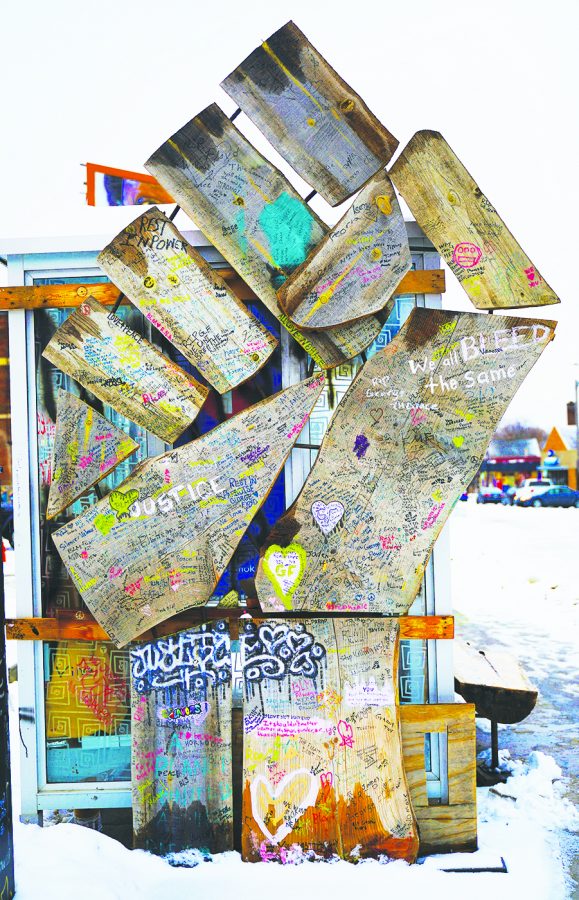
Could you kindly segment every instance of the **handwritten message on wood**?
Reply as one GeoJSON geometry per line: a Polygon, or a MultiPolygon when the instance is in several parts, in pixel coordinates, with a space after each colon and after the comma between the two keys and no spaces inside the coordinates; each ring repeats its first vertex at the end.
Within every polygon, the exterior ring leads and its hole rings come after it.
{"type": "Polygon", "coordinates": [[[214,853],[233,849],[232,776],[232,738],[231,734],[232,680],[230,640],[227,621],[217,621],[145,644],[133,645],[130,651],[131,671],[132,782],[134,846],[161,855],[196,847],[214,853]]]}
{"type": "Polygon", "coordinates": [[[120,413],[169,443],[173,443],[197,415],[208,393],[208,389],[166,358],[141,336],[132,330],[119,318],[102,306],[93,297],[89,297],[67,319],[56,332],[44,350],[43,356],[120,413]]]}
{"type": "Polygon", "coordinates": [[[139,445],[123,431],[71,393],[59,388],[57,399],[57,415],[52,466],[52,475],[46,513],[47,519],[52,519],[71,504],[76,499],[110,472],[123,460],[136,450],[139,445]]]}
{"type": "Polygon", "coordinates": [[[98,622],[120,646],[177,612],[206,603],[247,527],[265,499],[322,390],[325,381],[321,375],[291,387],[246,410],[195,441],[160,456],[146,460],[120,487],[53,535],[54,542],[77,587],[98,622]]]}
{"type": "Polygon", "coordinates": [[[400,732],[396,702],[398,654],[398,624],[392,620],[291,620],[249,621],[244,627],[241,646],[244,683],[244,741],[242,851],[245,860],[287,860],[288,849],[295,844],[322,857],[338,855],[346,859],[382,855],[414,861],[419,844],[402,761],[400,732]]]}
{"type": "Polygon", "coordinates": [[[495,209],[441,135],[433,131],[420,131],[415,134],[390,171],[392,180],[408,204],[418,223],[440,252],[468,295],[477,309],[540,306],[559,302],[558,298],[517,242],[495,209]]]}
{"type": "Polygon", "coordinates": [[[183,237],[169,219],[154,207],[126,227],[98,256],[100,266],[142,313],[199,371],[220,393],[227,392],[252,376],[267,361],[278,342],[245,308],[226,284],[183,237]]]}
{"type": "Polygon", "coordinates": [[[405,614],[418,592],[430,551],[453,506],[478,469],[495,428],[518,388],[554,334],[555,322],[416,308],[394,340],[370,359],[358,373],[330,423],[316,461],[296,502],[269,533],[267,548],[263,548],[255,585],[263,611],[291,609],[314,611],[405,614]]]}
{"type": "Polygon", "coordinates": [[[292,167],[334,207],[355,193],[380,167],[387,164],[399,143],[370,111],[362,99],[332,68],[293,22],[288,22],[252,53],[221,85],[292,167]]]}
{"type": "Polygon", "coordinates": [[[284,283],[278,291],[278,299],[281,307],[295,323],[304,328],[327,328],[360,318],[384,309],[387,316],[394,303],[393,295],[405,273],[410,270],[412,263],[406,228],[393,185],[383,170],[373,178],[360,193],[341,220],[320,243],[307,260],[284,283]]]}
{"type": "Polygon", "coordinates": [[[334,330],[326,335],[305,335],[281,312],[277,302],[276,291],[290,274],[303,262],[327,232],[327,228],[302,200],[285,177],[257,152],[214,103],[178,131],[153,154],[146,166],[171,192],[181,206],[269,309],[322,368],[331,368],[356,355],[372,343],[381,330],[381,324],[373,317],[334,330]]]}

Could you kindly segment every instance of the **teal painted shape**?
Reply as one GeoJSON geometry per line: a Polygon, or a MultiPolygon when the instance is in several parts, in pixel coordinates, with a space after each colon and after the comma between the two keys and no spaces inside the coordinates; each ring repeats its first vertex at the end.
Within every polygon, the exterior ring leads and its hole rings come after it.
{"type": "Polygon", "coordinates": [[[311,235],[314,222],[312,214],[301,201],[290,196],[287,192],[283,192],[274,202],[265,206],[258,219],[259,225],[269,241],[269,252],[276,265],[283,269],[292,269],[301,264],[306,258],[310,250],[311,235]]]}

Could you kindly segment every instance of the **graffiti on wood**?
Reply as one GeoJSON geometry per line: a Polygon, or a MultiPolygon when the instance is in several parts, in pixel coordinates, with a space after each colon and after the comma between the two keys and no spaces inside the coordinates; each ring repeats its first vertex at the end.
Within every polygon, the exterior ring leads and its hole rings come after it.
{"type": "Polygon", "coordinates": [[[121,646],[161,621],[189,607],[205,604],[251,520],[264,501],[323,388],[324,376],[318,376],[289,388],[249,408],[193,442],[146,461],[112,493],[54,534],[53,540],[82,597],[98,621],[115,642],[121,646]]]}
{"type": "Polygon", "coordinates": [[[356,198],[344,216],[322,241],[308,259],[284,283],[278,291],[279,305],[299,327],[325,329],[366,316],[384,309],[384,318],[388,315],[394,303],[393,294],[412,263],[405,223],[391,181],[383,171],[372,178],[356,198]]]}
{"type": "Polygon", "coordinates": [[[161,855],[196,848],[215,853],[233,849],[231,710],[232,704],[232,669],[229,631],[227,621],[218,621],[144,644],[134,644],[130,650],[131,667],[132,795],[134,846],[161,855]]]}
{"type": "Polygon", "coordinates": [[[287,277],[303,262],[329,230],[304,202],[284,176],[260,155],[214,103],[178,131],[155,152],[146,166],[173,195],[181,206],[267,307],[323,369],[333,367],[355,356],[371,344],[381,330],[381,323],[373,316],[323,335],[303,334],[279,309],[276,292],[287,277]]]}
{"type": "Polygon", "coordinates": [[[433,131],[418,131],[398,158],[390,172],[392,180],[408,204],[418,223],[442,255],[476,308],[514,308],[558,303],[559,299],[524,252],[492,205],[441,135],[433,131]]]}
{"type": "Polygon", "coordinates": [[[308,611],[405,614],[418,592],[431,549],[454,505],[479,468],[493,431],[521,383],[554,335],[555,322],[424,309],[415,309],[393,342],[370,359],[358,373],[330,423],[316,461],[296,502],[273,528],[263,549],[255,585],[263,611],[304,610],[308,611]]]}
{"type": "Polygon", "coordinates": [[[296,845],[323,858],[338,855],[346,859],[383,855],[413,861],[417,853],[418,837],[403,766],[396,696],[398,657],[398,625],[395,620],[295,619],[246,622],[241,643],[244,684],[244,739],[242,849],[245,860],[287,860],[288,849],[296,845]]]}
{"type": "Polygon", "coordinates": [[[179,367],[166,358],[141,336],[132,330],[119,318],[102,306],[93,297],[89,297],[63,323],[45,348],[43,356],[121,414],[169,443],[173,443],[195,418],[208,394],[208,389],[179,367]]]}
{"type": "Polygon", "coordinates": [[[333,206],[338,205],[362,187],[366,181],[388,162],[399,143],[370,111],[362,99],[333,69],[293,22],[288,22],[259,47],[222,82],[221,86],[258,127],[287,162],[333,206]]]}
{"type": "Polygon", "coordinates": [[[57,399],[57,414],[52,465],[52,475],[46,513],[47,520],[53,518],[65,509],[75,500],[106,475],[140,446],[123,431],[74,395],[59,388],[57,399]]]}
{"type": "Polygon", "coordinates": [[[277,345],[276,339],[249,313],[222,279],[184,238],[169,219],[155,207],[139,217],[122,231],[98,256],[100,266],[144,316],[177,348],[220,393],[227,392],[252,376],[267,360],[277,345]]]}

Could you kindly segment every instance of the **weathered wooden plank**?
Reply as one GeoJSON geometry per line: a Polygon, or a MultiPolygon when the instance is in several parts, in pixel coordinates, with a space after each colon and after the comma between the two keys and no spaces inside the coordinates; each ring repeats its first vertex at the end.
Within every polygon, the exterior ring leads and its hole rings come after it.
{"type": "Polygon", "coordinates": [[[371,112],[362,99],[334,70],[293,22],[288,22],[259,47],[222,82],[221,86],[250,118],[287,162],[334,207],[353,194],[391,158],[399,143],[371,112]]]}
{"type": "Polygon", "coordinates": [[[271,488],[323,388],[323,375],[293,386],[235,416],[196,440],[158,457],[146,460],[119,488],[52,535],[55,545],[88,607],[117,644],[122,645],[171,615],[193,606],[203,605],[209,598],[240,539],[271,488]]]}
{"type": "Polygon", "coordinates": [[[188,359],[219,393],[225,393],[249,378],[265,363],[277,345],[277,340],[246,309],[224,282],[183,237],[168,217],[154,207],[129,224],[98,256],[99,265],[143,315],[188,359]]]}
{"type": "Polygon", "coordinates": [[[400,707],[403,756],[413,807],[420,830],[420,853],[448,852],[454,850],[475,850],[477,844],[476,784],[476,752],[475,709],[472,704],[451,704],[404,705],[400,707]],[[449,793],[448,804],[430,806],[427,796],[424,749],[425,734],[446,733],[448,737],[447,770],[449,793]]]}
{"type": "Polygon", "coordinates": [[[458,640],[455,645],[454,662],[455,685],[457,692],[469,702],[475,704],[478,714],[500,723],[512,724],[525,719],[535,707],[538,696],[538,691],[514,657],[499,647],[491,647],[484,650],[478,650],[468,642],[458,640]]]}
{"type": "MultiPolygon", "coordinates": [[[[114,305],[119,298],[119,290],[113,283],[103,284],[74,284],[52,285],[18,286],[0,288],[0,311],[9,311],[15,309],[70,308],[79,307],[89,294],[104,306],[114,305]]],[[[402,279],[395,292],[395,296],[403,294],[437,294],[445,292],[445,278],[443,269],[411,270],[402,279]]],[[[236,274],[233,270],[228,268],[211,270],[226,282],[239,300],[256,300],[256,294],[236,274]]]]}
{"type": "Polygon", "coordinates": [[[230,640],[227,622],[220,621],[149,643],[131,647],[132,798],[134,846],[161,855],[200,847],[215,853],[233,849],[231,689],[232,674],[230,640]]]}
{"type": "Polygon", "coordinates": [[[369,345],[382,329],[375,316],[321,335],[303,335],[279,309],[275,290],[299,266],[327,232],[327,228],[298,195],[287,179],[264,158],[240,133],[217,105],[213,104],[190,121],[159,148],[145,165],[172,194],[180,205],[268,308],[322,368],[330,368],[355,356],[369,345]]]}
{"type": "Polygon", "coordinates": [[[137,333],[133,331],[120,319],[89,296],[67,319],[55,333],[43,352],[43,356],[120,413],[169,443],[173,443],[195,418],[208,394],[207,388],[165,357],[137,333]]]}
{"type": "MultiPolygon", "coordinates": [[[[6,638],[14,640],[67,640],[106,641],[111,639],[107,632],[102,628],[91,614],[80,610],[72,611],[59,610],[56,618],[23,618],[6,620],[6,638]]],[[[193,609],[170,618],[141,634],[139,640],[150,640],[195,626],[201,622],[226,616],[228,620],[237,620],[248,613],[245,607],[230,607],[226,613],[222,604],[214,608],[193,609]]],[[[401,639],[437,640],[442,639],[454,639],[454,616],[402,616],[399,621],[401,639]]],[[[274,614],[271,617],[274,622],[281,614],[274,614]]]]}
{"type": "Polygon", "coordinates": [[[559,303],[559,299],[524,252],[492,205],[441,135],[433,131],[421,131],[416,133],[396,161],[390,172],[392,180],[408,204],[418,223],[440,252],[468,295],[474,306],[479,309],[498,308],[506,309],[559,303]]]}
{"type": "Polygon", "coordinates": [[[303,328],[325,329],[358,319],[381,310],[386,317],[394,304],[394,293],[405,273],[411,268],[412,262],[405,223],[393,186],[385,171],[381,171],[368,182],[339,222],[320,243],[303,264],[291,274],[278,291],[279,304],[295,323],[303,328]]]}
{"type": "Polygon", "coordinates": [[[135,451],[139,445],[123,431],[74,395],[59,388],[57,399],[57,416],[55,432],[51,482],[46,511],[46,519],[52,519],[71,504],[75,500],[114,469],[119,463],[135,451]]]}
{"type": "Polygon", "coordinates": [[[554,334],[554,322],[423,309],[414,309],[401,331],[388,346],[373,356],[361,369],[340,404],[325,435],[319,455],[296,502],[273,528],[262,551],[256,579],[256,590],[262,609],[405,614],[416,597],[432,547],[455,502],[477,471],[494,430],[520,384],[554,334]]]}
{"type": "Polygon", "coordinates": [[[394,620],[313,619],[247,622],[240,638],[244,679],[244,753],[242,829],[242,853],[245,860],[283,859],[293,844],[324,857],[336,854],[346,859],[382,855],[414,861],[418,847],[418,836],[403,768],[397,706],[398,621],[394,620]]]}

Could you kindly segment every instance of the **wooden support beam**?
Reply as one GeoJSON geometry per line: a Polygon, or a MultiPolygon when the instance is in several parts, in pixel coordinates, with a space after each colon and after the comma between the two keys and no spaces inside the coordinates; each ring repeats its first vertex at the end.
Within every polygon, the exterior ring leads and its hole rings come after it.
{"type": "MultiPolygon", "coordinates": [[[[17,286],[0,288],[0,311],[8,311],[17,309],[70,308],[78,307],[89,295],[105,306],[112,306],[118,300],[119,290],[112,282],[103,284],[71,284],[28,286],[17,286]]],[[[403,277],[394,295],[411,294],[436,294],[445,292],[445,272],[440,269],[410,271],[403,277]]],[[[256,295],[231,267],[215,270],[227,282],[240,300],[256,300],[256,295]]]]}
{"type": "MultiPolygon", "coordinates": [[[[89,613],[79,611],[60,611],[55,618],[30,618],[10,619],[6,620],[6,638],[13,640],[76,640],[81,641],[110,640],[109,636],[89,613]]],[[[139,640],[147,641],[185,629],[204,621],[227,618],[236,620],[248,612],[242,607],[231,609],[215,607],[198,607],[170,618],[139,636],[139,640]]],[[[405,616],[400,618],[400,639],[454,639],[454,616],[405,616]]],[[[291,618],[288,613],[280,614],[285,618],[291,618]]],[[[262,614],[256,609],[257,616],[262,614]]]]}

